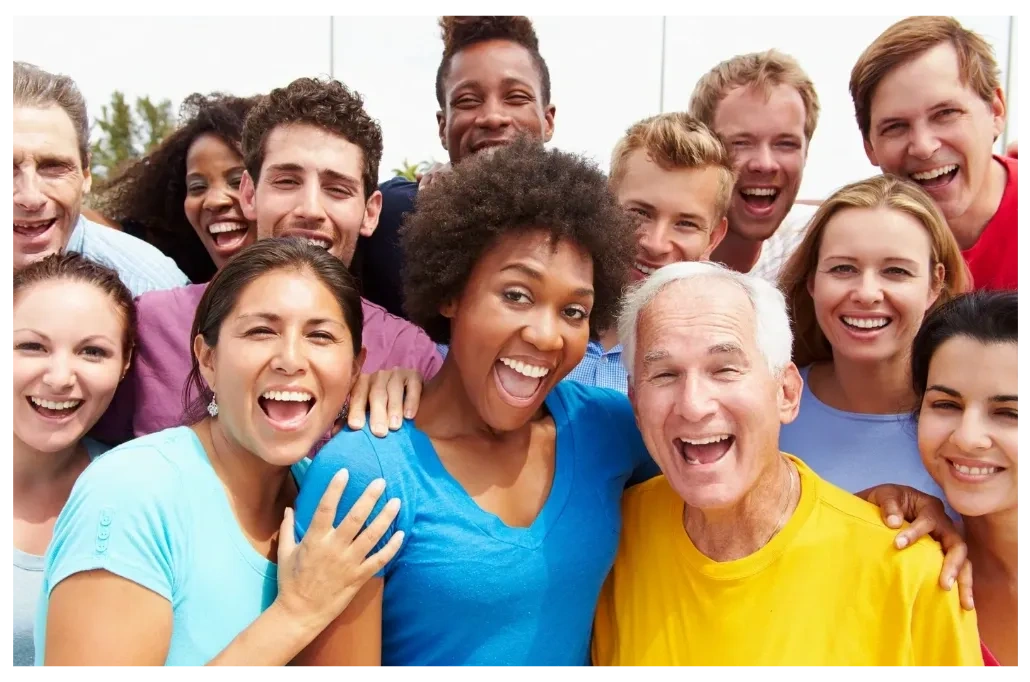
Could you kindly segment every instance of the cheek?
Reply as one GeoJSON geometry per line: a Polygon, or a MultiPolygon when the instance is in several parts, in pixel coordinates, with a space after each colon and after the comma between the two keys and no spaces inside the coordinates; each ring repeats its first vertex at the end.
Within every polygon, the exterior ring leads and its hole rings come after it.
{"type": "Polygon", "coordinates": [[[183,209],[188,221],[194,229],[198,229],[199,221],[199,217],[202,201],[202,197],[195,197],[187,196],[183,204],[183,209]]]}

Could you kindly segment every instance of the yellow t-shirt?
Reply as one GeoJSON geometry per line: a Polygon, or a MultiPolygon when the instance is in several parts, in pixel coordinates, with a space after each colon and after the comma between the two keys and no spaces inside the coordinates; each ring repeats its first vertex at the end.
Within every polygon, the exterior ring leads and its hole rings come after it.
{"type": "Polygon", "coordinates": [[[626,492],[623,502],[623,531],[614,567],[602,591],[594,626],[593,659],[596,665],[983,665],[975,613],[961,610],[957,588],[946,592],[937,585],[943,558],[939,545],[926,537],[903,551],[893,547],[896,532],[883,525],[878,508],[822,480],[799,460],[792,457],[800,473],[801,495],[798,507],[783,529],[767,545],[748,557],[728,562],[715,562],[698,551],[682,527],[683,502],[662,475],[626,492]]]}

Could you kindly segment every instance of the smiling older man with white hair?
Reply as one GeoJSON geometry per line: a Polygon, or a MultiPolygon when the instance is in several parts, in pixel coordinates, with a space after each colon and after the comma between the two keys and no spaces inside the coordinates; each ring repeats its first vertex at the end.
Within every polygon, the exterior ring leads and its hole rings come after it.
{"type": "Polygon", "coordinates": [[[629,393],[644,441],[664,474],[628,491],[624,497],[622,537],[614,568],[602,592],[595,624],[594,663],[614,665],[906,665],[982,665],[975,613],[961,610],[957,592],[939,590],[936,577],[942,560],[940,547],[925,537],[907,551],[897,552],[892,544],[895,532],[883,525],[876,507],[818,478],[802,461],[778,450],[779,428],[796,417],[803,380],[790,360],[792,336],[782,294],[769,283],[709,262],[666,265],[628,294],[618,327],[630,376],[629,393]]]}

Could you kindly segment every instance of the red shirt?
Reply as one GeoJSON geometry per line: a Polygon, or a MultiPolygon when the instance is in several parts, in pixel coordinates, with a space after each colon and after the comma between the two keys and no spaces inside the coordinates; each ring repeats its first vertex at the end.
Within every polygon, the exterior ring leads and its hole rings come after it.
{"type": "Polygon", "coordinates": [[[1006,167],[1008,177],[1001,201],[995,214],[987,224],[976,243],[962,253],[972,275],[974,288],[994,290],[1003,289],[1018,289],[1018,231],[1017,160],[1013,158],[993,156],[1006,167]]]}
{"type": "Polygon", "coordinates": [[[998,661],[993,655],[981,640],[981,649],[984,661],[984,666],[999,666],[1001,665],[998,661]]]}

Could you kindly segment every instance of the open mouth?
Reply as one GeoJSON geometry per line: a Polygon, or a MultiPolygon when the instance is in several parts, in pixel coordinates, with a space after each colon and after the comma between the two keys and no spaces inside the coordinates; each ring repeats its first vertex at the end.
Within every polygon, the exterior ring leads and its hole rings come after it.
{"type": "Polygon", "coordinates": [[[19,235],[31,239],[37,238],[43,235],[57,223],[57,217],[43,221],[14,221],[13,226],[14,232],[19,235]]]}
{"type": "Polygon", "coordinates": [[[637,260],[634,264],[634,268],[640,273],[646,277],[648,277],[656,272],[658,268],[652,267],[642,263],[637,260]]]}
{"type": "Polygon", "coordinates": [[[214,223],[208,226],[208,230],[216,247],[223,251],[229,251],[237,249],[241,247],[245,241],[248,233],[248,227],[247,223],[236,221],[223,221],[214,223]]]}
{"type": "Polygon", "coordinates": [[[674,438],[674,445],[689,466],[710,465],[719,461],[728,453],[735,441],[735,437],[728,434],[719,434],[706,437],[689,439],[674,438]]]}
{"type": "Polygon", "coordinates": [[[910,178],[918,184],[927,189],[938,189],[948,185],[957,176],[960,167],[956,164],[952,164],[928,171],[909,174],[910,178]]]}
{"type": "Polygon", "coordinates": [[[844,326],[852,331],[859,333],[873,333],[882,330],[891,324],[892,320],[888,317],[863,317],[841,316],[840,319],[844,326]]]}
{"type": "Polygon", "coordinates": [[[305,391],[267,391],[260,396],[258,400],[259,405],[270,422],[277,428],[284,430],[293,430],[302,425],[311,411],[316,401],[312,395],[305,391]]]}
{"type": "Polygon", "coordinates": [[[314,237],[303,237],[303,240],[308,244],[322,248],[326,250],[330,250],[332,246],[332,241],[326,238],[314,237]]]}
{"type": "Polygon", "coordinates": [[[759,213],[764,213],[770,210],[778,197],[780,193],[780,189],[764,187],[766,188],[742,188],[738,192],[745,204],[752,212],[759,213]]]}
{"type": "Polygon", "coordinates": [[[53,401],[31,396],[26,399],[34,411],[45,418],[57,420],[63,419],[75,413],[84,404],[84,400],[79,399],[75,399],[60,401],[53,401]]]}
{"type": "Polygon", "coordinates": [[[523,407],[535,400],[543,387],[545,378],[552,372],[550,368],[511,358],[504,357],[495,362],[494,367],[495,378],[500,390],[500,394],[505,401],[516,407],[523,407]]]}
{"type": "Polygon", "coordinates": [[[1007,468],[984,463],[977,466],[970,466],[958,463],[951,460],[947,460],[950,469],[955,477],[961,480],[969,482],[978,482],[986,480],[997,474],[1006,470],[1007,468]]]}

